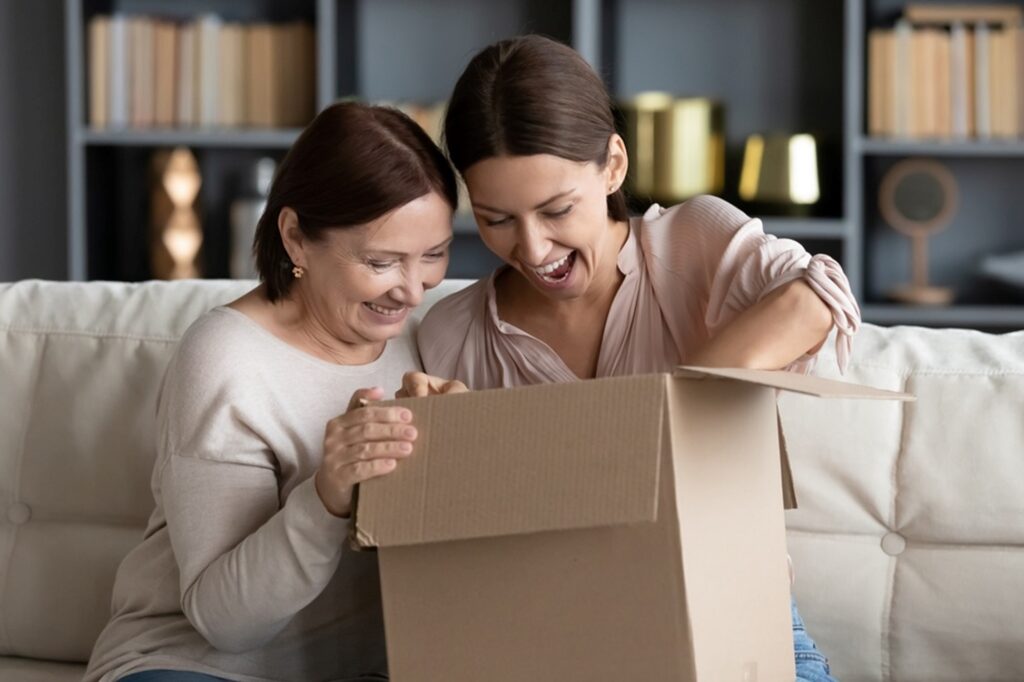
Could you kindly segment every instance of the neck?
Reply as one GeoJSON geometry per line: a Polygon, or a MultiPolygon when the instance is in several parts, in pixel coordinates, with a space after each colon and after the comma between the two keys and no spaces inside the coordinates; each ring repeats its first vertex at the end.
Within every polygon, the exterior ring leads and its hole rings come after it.
{"type": "Polygon", "coordinates": [[[363,365],[374,361],[380,356],[384,349],[386,341],[377,342],[340,338],[332,332],[323,315],[298,291],[293,290],[287,298],[283,299],[273,306],[275,320],[279,328],[283,330],[287,340],[301,349],[323,360],[341,365],[363,365]]]}

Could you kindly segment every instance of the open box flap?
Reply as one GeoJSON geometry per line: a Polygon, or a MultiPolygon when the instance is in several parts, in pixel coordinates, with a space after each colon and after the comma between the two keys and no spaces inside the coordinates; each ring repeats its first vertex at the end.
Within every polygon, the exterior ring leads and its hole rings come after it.
{"type": "Polygon", "coordinates": [[[678,366],[674,373],[677,377],[695,379],[728,379],[824,398],[843,398],[912,401],[917,399],[911,394],[899,392],[780,370],[775,371],[731,368],[714,368],[691,366],[678,366]]]}
{"type": "Polygon", "coordinates": [[[401,463],[395,472],[360,484],[354,527],[354,540],[362,547],[382,547],[575,528],[655,521],[667,375],[644,375],[393,401],[411,408],[419,434],[413,456],[401,463]]]}

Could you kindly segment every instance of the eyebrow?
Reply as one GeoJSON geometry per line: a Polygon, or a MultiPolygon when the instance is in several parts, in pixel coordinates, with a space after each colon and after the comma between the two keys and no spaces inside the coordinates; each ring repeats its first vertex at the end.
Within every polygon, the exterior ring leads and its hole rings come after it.
{"type": "MultiPolygon", "coordinates": [[[[532,210],[538,210],[550,204],[575,192],[577,188],[573,188],[555,195],[547,199],[539,204],[534,206],[532,210]]],[[[490,207],[483,204],[473,202],[474,208],[479,208],[498,214],[508,214],[509,212],[490,207]]]]}
{"type": "MultiPolygon", "coordinates": [[[[409,254],[402,252],[385,250],[371,249],[366,250],[370,253],[377,255],[382,255],[402,257],[409,254]]],[[[453,236],[434,246],[427,249],[428,252],[433,251],[448,246],[453,241],[454,237],[453,236]]]]}

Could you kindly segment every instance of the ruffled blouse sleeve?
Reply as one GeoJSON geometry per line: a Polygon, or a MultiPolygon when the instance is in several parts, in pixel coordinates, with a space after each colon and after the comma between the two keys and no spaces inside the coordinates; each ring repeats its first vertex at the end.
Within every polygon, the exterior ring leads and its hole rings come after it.
{"type": "MultiPolygon", "coordinates": [[[[804,280],[829,308],[833,318],[837,358],[840,370],[844,372],[850,356],[852,338],[860,325],[860,311],[842,267],[828,255],[810,255],[798,242],[765,234],[760,220],[751,218],[735,207],[716,197],[702,196],[691,200],[673,210],[676,214],[671,221],[671,237],[661,242],[673,251],[666,259],[675,263],[674,270],[690,267],[701,274],[695,283],[706,287],[706,305],[702,319],[709,339],[739,314],[779,287],[799,279],[804,280]]],[[[814,354],[809,354],[796,361],[787,369],[806,372],[813,366],[814,354]]]]}

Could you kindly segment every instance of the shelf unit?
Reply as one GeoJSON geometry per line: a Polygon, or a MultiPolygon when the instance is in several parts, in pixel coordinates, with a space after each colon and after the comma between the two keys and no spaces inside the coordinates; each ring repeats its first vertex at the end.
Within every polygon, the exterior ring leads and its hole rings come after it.
{"type": "MultiPolygon", "coordinates": [[[[154,130],[94,131],[84,127],[84,26],[91,14],[116,11],[188,17],[212,10],[232,21],[301,15],[314,22],[317,38],[317,103],[320,108],[341,97],[354,96],[373,101],[442,101],[473,52],[494,40],[524,32],[541,32],[571,43],[604,76],[614,97],[622,100],[651,89],[719,98],[724,104],[726,135],[726,199],[764,220],[766,232],[802,241],[809,250],[827,252],[842,262],[868,321],[1004,329],[1024,327],[1024,307],[973,276],[974,263],[985,253],[1024,247],[1024,195],[1016,186],[1024,175],[1024,142],[926,142],[867,138],[865,131],[866,34],[871,27],[890,23],[905,5],[904,0],[740,0],[667,3],[662,0],[436,0],[427,4],[412,0],[67,0],[69,257],[72,279],[145,276],[144,268],[129,271],[95,256],[97,245],[114,235],[118,263],[139,256],[144,236],[125,237],[143,209],[134,194],[143,189],[137,172],[149,149],[185,144],[197,152],[207,183],[201,199],[209,217],[209,257],[226,264],[225,222],[230,183],[219,177],[265,153],[280,159],[299,130],[154,130]],[[956,306],[933,310],[888,304],[884,292],[905,277],[910,264],[907,240],[886,227],[877,213],[877,184],[886,169],[902,157],[934,156],[951,167],[961,186],[961,210],[948,230],[931,240],[935,282],[956,287],[960,295],[956,306]],[[822,201],[806,216],[775,215],[740,201],[735,192],[743,142],[751,132],[816,132],[822,144],[822,201]]],[[[487,273],[497,262],[480,242],[470,216],[459,215],[450,276],[473,277],[487,273]]]]}

